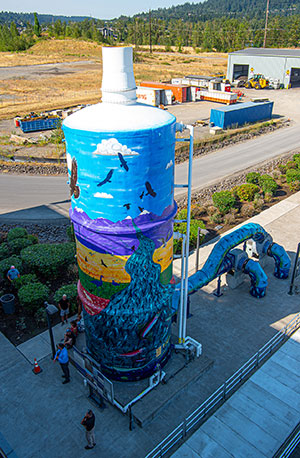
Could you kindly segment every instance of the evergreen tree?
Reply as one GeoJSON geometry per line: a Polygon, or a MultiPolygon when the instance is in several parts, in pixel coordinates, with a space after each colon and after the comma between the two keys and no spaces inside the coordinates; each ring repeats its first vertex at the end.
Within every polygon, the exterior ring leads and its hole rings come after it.
{"type": "Polygon", "coordinates": [[[34,13],[34,34],[38,37],[40,37],[41,33],[41,28],[37,15],[37,13],[34,13]]]}

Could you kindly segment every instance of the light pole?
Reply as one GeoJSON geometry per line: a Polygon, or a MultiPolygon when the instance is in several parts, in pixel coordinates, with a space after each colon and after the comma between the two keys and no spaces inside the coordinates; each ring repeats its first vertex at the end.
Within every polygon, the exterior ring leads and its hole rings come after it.
{"type": "Polygon", "coordinates": [[[55,349],[54,337],[53,336],[52,327],[51,316],[58,312],[58,308],[55,305],[51,304],[49,304],[46,300],[44,303],[47,319],[48,328],[49,332],[50,339],[52,351],[52,358],[53,360],[56,352],[55,349]]]}

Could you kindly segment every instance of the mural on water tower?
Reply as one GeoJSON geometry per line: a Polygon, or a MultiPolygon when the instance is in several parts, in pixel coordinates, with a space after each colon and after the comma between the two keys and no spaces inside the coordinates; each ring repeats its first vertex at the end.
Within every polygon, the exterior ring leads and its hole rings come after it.
{"type": "Polygon", "coordinates": [[[153,373],[158,362],[162,364],[167,360],[170,348],[172,284],[173,232],[173,219],[177,211],[174,199],[174,171],[175,119],[172,115],[156,108],[136,103],[134,78],[132,72],[132,48],[104,48],[103,53],[103,103],[91,106],[72,115],[64,121],[63,127],[66,139],[68,168],[72,206],[70,214],[75,230],[79,275],[78,292],[84,307],[87,347],[92,356],[101,363],[102,370],[112,378],[123,380],[135,380],[153,373]],[[116,87],[108,88],[105,82],[105,65],[109,60],[111,79],[116,87]],[[127,75],[124,79],[128,87],[122,88],[122,82],[117,76],[125,70],[127,75]],[[111,68],[114,57],[122,63],[111,68]]]}

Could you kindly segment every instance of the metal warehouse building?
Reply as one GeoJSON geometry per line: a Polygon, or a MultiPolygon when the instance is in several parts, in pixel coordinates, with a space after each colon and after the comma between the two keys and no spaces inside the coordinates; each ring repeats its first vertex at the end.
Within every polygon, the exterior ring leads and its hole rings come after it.
{"type": "Polygon", "coordinates": [[[292,87],[300,87],[300,49],[287,49],[265,48],[249,48],[230,53],[229,53],[228,57],[227,78],[232,81],[240,76],[246,76],[250,78],[255,74],[262,74],[268,79],[278,80],[285,88],[292,87]]]}

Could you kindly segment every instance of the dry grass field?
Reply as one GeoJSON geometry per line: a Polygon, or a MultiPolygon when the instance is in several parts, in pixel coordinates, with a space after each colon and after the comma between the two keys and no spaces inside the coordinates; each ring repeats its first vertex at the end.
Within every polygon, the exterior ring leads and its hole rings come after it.
{"type": "MultiPolygon", "coordinates": [[[[25,52],[19,53],[0,53],[0,67],[6,67],[21,66],[64,62],[76,66],[76,61],[93,61],[77,67],[73,73],[63,72],[39,75],[39,73],[28,75],[25,66],[21,76],[3,79],[0,68],[0,119],[10,118],[18,114],[23,115],[31,111],[40,111],[67,107],[82,103],[95,103],[101,99],[101,46],[94,43],[77,40],[52,40],[41,41],[25,52]]],[[[138,61],[133,65],[137,84],[143,80],[166,81],[173,77],[178,77],[190,74],[212,75],[219,72],[226,73],[227,55],[223,54],[206,53],[193,55],[194,51],[190,48],[181,53],[175,52],[165,53],[158,49],[150,55],[149,50],[140,48],[136,55],[138,61]]]]}

